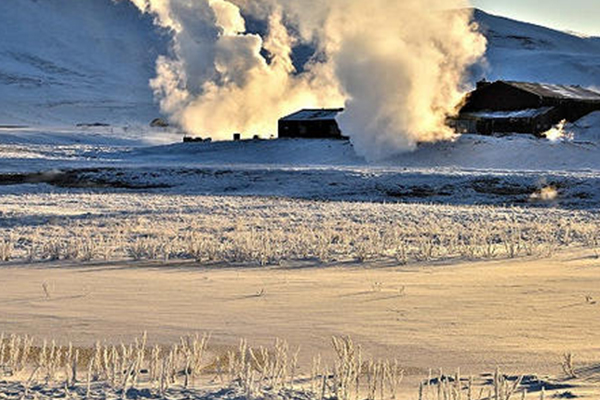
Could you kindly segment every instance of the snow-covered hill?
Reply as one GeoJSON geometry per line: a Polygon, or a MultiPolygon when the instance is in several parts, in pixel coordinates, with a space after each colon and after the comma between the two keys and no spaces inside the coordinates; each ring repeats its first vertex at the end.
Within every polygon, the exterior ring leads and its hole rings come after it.
{"type": "Polygon", "coordinates": [[[156,30],[150,17],[141,15],[131,3],[125,1],[99,0],[1,0],[0,5],[0,124],[64,124],[146,120],[159,114],[148,82],[154,74],[154,64],[158,54],[166,52],[168,37],[156,30]]]}
{"type": "Polygon", "coordinates": [[[522,81],[533,81],[562,84],[576,84],[584,86],[600,87],[600,38],[588,38],[555,30],[540,26],[488,14],[480,10],[474,10],[474,18],[488,40],[487,66],[482,68],[481,72],[489,80],[496,80],[500,79],[522,81]]]}
{"type": "MultiPolygon", "coordinates": [[[[98,0],[1,0],[0,5],[0,124],[55,125],[72,125],[78,123],[106,122],[113,123],[146,123],[159,114],[148,82],[154,75],[154,67],[157,56],[168,52],[169,35],[154,28],[151,16],[143,15],[128,1],[98,0]]],[[[475,9],[474,17],[489,40],[488,66],[477,68],[477,75],[493,79],[530,80],[600,87],[600,39],[583,37],[487,14],[475,9]]],[[[294,57],[298,68],[313,54],[313,50],[304,45],[297,48],[294,57]]],[[[257,32],[263,25],[250,22],[249,28],[257,32]]]]}

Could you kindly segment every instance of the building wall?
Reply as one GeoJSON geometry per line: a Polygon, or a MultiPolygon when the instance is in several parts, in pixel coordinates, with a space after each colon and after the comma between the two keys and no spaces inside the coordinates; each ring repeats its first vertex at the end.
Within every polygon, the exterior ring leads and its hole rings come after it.
{"type": "Polygon", "coordinates": [[[556,107],[541,115],[527,118],[490,118],[467,116],[463,118],[459,117],[452,121],[452,126],[456,129],[458,133],[478,133],[484,135],[489,135],[497,133],[517,133],[532,134],[538,136],[547,131],[565,118],[565,110],[560,107],[556,107]]]}
{"type": "Polygon", "coordinates": [[[562,119],[565,119],[570,122],[574,122],[587,115],[595,111],[600,111],[600,103],[586,102],[563,102],[560,108],[562,109],[563,117],[562,119]]]}
{"type": "Polygon", "coordinates": [[[278,133],[279,138],[301,138],[322,139],[326,138],[343,139],[342,134],[336,121],[334,120],[319,120],[291,121],[279,120],[278,133]]]}
{"type": "Polygon", "coordinates": [[[533,134],[538,136],[542,133],[548,131],[551,127],[555,125],[547,115],[532,118],[492,119],[481,119],[476,122],[476,127],[477,133],[488,135],[496,133],[514,133],[533,134]]]}

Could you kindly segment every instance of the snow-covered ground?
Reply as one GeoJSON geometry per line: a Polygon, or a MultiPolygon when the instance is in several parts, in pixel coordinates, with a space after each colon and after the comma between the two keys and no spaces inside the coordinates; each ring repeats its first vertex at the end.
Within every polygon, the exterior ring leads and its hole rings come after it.
{"type": "Polygon", "coordinates": [[[488,14],[480,10],[475,10],[475,20],[480,26],[488,41],[488,49],[486,56],[488,66],[481,71],[488,80],[507,80],[540,82],[562,84],[576,84],[589,87],[600,87],[600,38],[583,36],[554,30],[549,28],[488,14]]]}
{"type": "Polygon", "coordinates": [[[95,194],[80,190],[75,192],[51,193],[17,193],[0,195],[3,206],[0,215],[0,259],[22,263],[61,260],[89,261],[106,260],[179,260],[213,264],[274,265],[291,262],[301,262],[325,265],[333,261],[359,260],[367,265],[374,261],[392,261],[402,263],[452,261],[530,256],[548,256],[566,248],[579,247],[594,249],[600,247],[600,216],[596,210],[539,209],[508,207],[457,206],[303,201],[284,199],[141,193],[95,194]]]}
{"type": "Polygon", "coordinates": [[[567,137],[555,141],[519,134],[496,137],[465,134],[452,141],[419,145],[417,149],[377,163],[368,163],[354,152],[351,142],[332,140],[261,140],[237,142],[182,143],[182,133],[166,129],[146,127],[140,124],[99,127],[38,127],[32,126],[10,127],[0,127],[0,172],[40,171],[44,169],[43,158],[52,158],[45,167],[68,168],[70,162],[87,161],[91,163],[139,166],[146,164],[154,166],[184,166],[263,165],[299,167],[306,166],[334,166],[388,168],[441,168],[520,171],[527,170],[552,171],[573,171],[600,170],[600,159],[597,154],[600,143],[600,113],[594,113],[564,128],[567,137]],[[19,157],[39,159],[40,163],[19,163],[19,157]]]}
{"type": "MultiPolygon", "coordinates": [[[[521,388],[530,391],[529,400],[538,399],[543,385],[549,397],[573,395],[592,400],[597,398],[598,297],[599,216],[596,210],[551,209],[302,201],[285,199],[232,197],[150,192],[95,193],[87,189],[54,189],[21,185],[0,196],[0,257],[13,254],[16,260],[0,263],[0,331],[35,336],[39,345],[42,338],[55,339],[64,347],[70,342],[89,352],[97,341],[109,345],[125,342],[147,330],[152,344],[168,345],[187,333],[212,332],[212,357],[205,362],[213,366],[214,355],[235,350],[240,337],[248,339],[250,346],[270,346],[276,337],[288,340],[293,350],[300,345],[299,372],[304,376],[310,373],[313,358],[321,353],[324,364],[336,359],[329,346],[331,336],[351,336],[372,359],[397,359],[406,376],[398,393],[412,399],[431,368],[454,373],[459,367],[465,376],[494,370],[498,365],[513,377],[528,374],[521,388]],[[575,353],[577,380],[565,379],[560,365],[562,353],[575,353]],[[529,374],[542,374],[556,377],[550,379],[529,374]]],[[[0,393],[7,399],[62,397],[101,399],[121,398],[123,385],[93,382],[88,397],[83,364],[77,385],[46,383],[42,372],[32,380],[33,371],[0,382],[0,393]]],[[[184,389],[180,370],[179,383],[167,391],[166,399],[246,399],[245,390],[184,389]]],[[[130,398],[162,398],[155,383],[147,386],[131,383],[130,398]]],[[[294,391],[276,394],[263,393],[252,398],[310,399],[323,397],[294,391]]],[[[489,374],[475,379],[491,387],[489,374]]],[[[209,370],[204,378],[215,380],[219,372],[209,370]]]]}
{"type": "Polygon", "coordinates": [[[570,207],[596,207],[600,199],[600,158],[598,154],[600,142],[600,113],[595,113],[565,128],[573,137],[554,141],[523,135],[496,137],[464,135],[454,141],[420,145],[418,149],[378,163],[369,163],[355,154],[351,142],[331,140],[262,140],[237,142],[181,143],[178,133],[139,126],[81,127],[45,130],[37,128],[0,128],[0,193],[35,191],[63,191],[75,188],[94,190],[143,190],[163,193],[253,196],[277,196],[310,199],[455,203],[466,204],[546,204],[570,207]],[[556,194],[540,202],[539,191],[554,190],[556,194]]]}

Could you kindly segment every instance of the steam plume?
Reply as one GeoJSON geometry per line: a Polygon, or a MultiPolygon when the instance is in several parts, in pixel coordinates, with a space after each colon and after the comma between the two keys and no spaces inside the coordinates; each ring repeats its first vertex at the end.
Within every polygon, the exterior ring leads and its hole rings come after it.
{"type": "Polygon", "coordinates": [[[173,55],[157,60],[157,76],[151,83],[165,113],[187,131],[201,135],[209,134],[216,138],[229,138],[234,131],[247,135],[275,133],[278,118],[301,108],[346,106],[346,112],[339,118],[343,132],[351,137],[359,153],[370,159],[380,159],[401,151],[412,149],[419,141],[433,141],[451,138],[453,133],[445,124],[446,118],[454,112],[464,90],[465,71],[482,56],[485,50],[485,40],[470,23],[470,11],[447,11],[467,6],[466,0],[302,0],[132,0],[141,10],[155,14],[157,23],[173,32],[173,55]],[[305,67],[302,73],[295,71],[291,56],[293,47],[299,43],[309,43],[316,48],[316,55],[305,67]],[[244,15],[268,22],[266,37],[247,33],[244,15]]]}

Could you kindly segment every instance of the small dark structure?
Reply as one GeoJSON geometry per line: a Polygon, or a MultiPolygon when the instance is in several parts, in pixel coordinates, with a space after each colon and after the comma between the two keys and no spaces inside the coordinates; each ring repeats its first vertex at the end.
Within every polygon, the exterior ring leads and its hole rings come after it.
{"type": "Polygon", "coordinates": [[[337,109],[305,109],[280,119],[278,123],[278,134],[279,138],[294,138],[317,139],[346,139],[342,133],[335,118],[345,109],[339,108],[337,109]]]}
{"type": "Polygon", "coordinates": [[[183,142],[186,143],[200,143],[204,142],[204,139],[200,137],[194,137],[186,136],[183,138],[183,142]]]}
{"type": "Polygon", "coordinates": [[[150,126],[152,127],[156,127],[165,128],[169,127],[169,124],[164,119],[160,118],[156,118],[150,122],[150,126]]]}
{"type": "Polygon", "coordinates": [[[88,128],[97,127],[110,127],[110,124],[104,123],[94,122],[96,123],[79,123],[75,126],[78,127],[88,128]]]}
{"type": "Polygon", "coordinates": [[[577,86],[505,81],[488,82],[482,81],[477,84],[477,89],[467,95],[464,105],[460,111],[459,115],[451,122],[459,133],[478,133],[488,135],[496,133],[527,133],[539,136],[563,120],[573,122],[592,112],[600,110],[600,93],[577,86]]]}
{"type": "Polygon", "coordinates": [[[241,133],[234,133],[233,136],[233,141],[240,141],[241,139],[241,133]]]}

